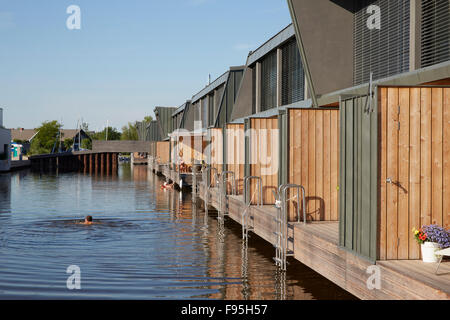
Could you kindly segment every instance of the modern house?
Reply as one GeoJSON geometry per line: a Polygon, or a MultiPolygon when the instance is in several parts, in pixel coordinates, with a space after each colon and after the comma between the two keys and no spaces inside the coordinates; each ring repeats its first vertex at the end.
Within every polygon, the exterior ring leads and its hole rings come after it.
{"type": "Polygon", "coordinates": [[[224,82],[225,74],[193,97],[191,107],[184,111],[183,127],[208,139],[197,152],[200,159],[209,161],[210,170],[222,177],[230,172],[235,174],[237,191],[223,186],[211,177],[200,185],[200,197],[221,211],[226,207],[228,216],[275,246],[277,264],[285,270],[287,255],[293,257],[360,298],[375,299],[410,298],[449,298],[450,276],[435,276],[433,267],[422,264],[420,248],[410,230],[428,224],[438,224],[448,229],[450,225],[450,62],[450,9],[448,0],[379,0],[369,1],[317,0],[288,0],[292,23],[248,55],[246,65],[232,106],[224,115],[216,116],[215,90],[224,82]],[[367,269],[376,265],[382,274],[380,291],[367,288],[367,269]],[[295,194],[291,188],[301,187],[304,193],[295,194]],[[404,283],[415,283],[414,288],[405,288],[404,283]]]}
{"type": "Polygon", "coordinates": [[[4,109],[0,108],[0,172],[2,172],[9,171],[11,166],[11,133],[9,129],[4,128],[3,123],[3,110],[4,109]]]}
{"type": "MultiPolygon", "coordinates": [[[[61,129],[61,133],[60,140],[62,145],[67,138],[73,140],[72,149],[76,151],[80,150],[83,140],[87,139],[91,141],[90,135],[82,129],[61,129]]],[[[30,149],[31,141],[35,138],[39,131],[35,129],[29,129],[19,128],[17,129],[11,129],[12,141],[20,143],[23,147],[23,151],[26,152],[30,149]]]]}

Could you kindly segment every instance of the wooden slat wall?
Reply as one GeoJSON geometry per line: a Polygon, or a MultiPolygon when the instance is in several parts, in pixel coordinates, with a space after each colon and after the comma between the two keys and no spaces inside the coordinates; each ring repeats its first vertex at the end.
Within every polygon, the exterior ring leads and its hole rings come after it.
{"type": "Polygon", "coordinates": [[[160,164],[165,164],[169,162],[170,148],[170,142],[166,141],[162,142],[156,142],[156,156],[158,159],[160,164]]]}
{"type": "Polygon", "coordinates": [[[239,195],[243,194],[244,165],[245,161],[245,154],[244,141],[245,133],[243,124],[227,124],[226,135],[226,157],[227,171],[232,171],[235,173],[235,177],[237,186],[236,190],[239,195]]]}
{"type": "Polygon", "coordinates": [[[380,124],[380,159],[380,191],[379,210],[380,216],[379,223],[379,260],[391,260],[420,259],[419,247],[414,238],[411,230],[426,224],[436,224],[441,225],[448,229],[450,225],[450,159],[450,88],[428,87],[389,87],[379,88],[380,124]],[[386,183],[386,178],[392,178],[393,184],[386,183]]]}
{"type": "MultiPolygon", "coordinates": [[[[250,119],[250,127],[252,130],[250,138],[250,174],[253,176],[257,176],[262,178],[263,190],[263,203],[266,205],[273,205],[275,201],[272,190],[278,190],[278,171],[279,143],[278,120],[277,116],[272,118],[254,118],[250,119]]],[[[257,204],[256,180],[251,182],[250,197],[253,199],[252,204],[257,204]]]]}
{"type": "MultiPolygon", "coordinates": [[[[289,166],[288,183],[302,185],[305,189],[306,195],[307,219],[315,221],[338,221],[338,210],[339,146],[339,110],[322,109],[289,109],[289,166]]],[[[292,205],[290,211],[290,220],[297,218],[292,205]]],[[[290,197],[295,196],[291,192],[290,197]]]]}
{"type": "Polygon", "coordinates": [[[207,141],[203,137],[197,136],[184,136],[181,142],[176,143],[177,148],[176,149],[176,153],[178,153],[178,156],[172,159],[177,159],[180,154],[180,151],[182,151],[182,159],[185,164],[191,165],[193,159],[199,161],[206,161],[204,154],[204,149],[205,151],[207,141]]]}
{"type": "MultiPolygon", "coordinates": [[[[218,128],[208,128],[210,140],[210,147],[209,149],[211,153],[209,159],[211,167],[217,169],[217,174],[221,174],[223,167],[223,134],[222,129],[218,128]]],[[[213,186],[213,181],[214,177],[212,174],[210,177],[211,181],[210,182],[213,186]]]]}

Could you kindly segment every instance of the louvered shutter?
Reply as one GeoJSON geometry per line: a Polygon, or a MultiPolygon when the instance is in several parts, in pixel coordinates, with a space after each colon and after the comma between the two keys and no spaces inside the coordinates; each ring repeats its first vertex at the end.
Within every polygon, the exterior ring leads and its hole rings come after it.
{"type": "Polygon", "coordinates": [[[304,99],[304,81],[305,77],[302,63],[296,40],[295,38],[286,43],[282,48],[282,105],[288,105],[300,101],[304,99]]]}
{"type": "Polygon", "coordinates": [[[277,76],[277,59],[276,51],[273,51],[266,56],[261,62],[261,111],[263,111],[276,107],[277,76]]]}
{"type": "Polygon", "coordinates": [[[410,19],[410,0],[388,0],[368,1],[366,0],[365,5],[354,14],[354,84],[357,85],[368,82],[370,78],[370,72],[374,73],[374,79],[378,79],[387,77],[409,71],[410,19]],[[367,13],[367,4],[371,4],[379,6],[381,10],[381,29],[368,29],[367,22],[371,15],[367,13]]]}
{"type": "Polygon", "coordinates": [[[450,0],[423,0],[421,8],[422,9],[421,26],[421,66],[424,67],[436,64],[450,60],[450,0]]]}

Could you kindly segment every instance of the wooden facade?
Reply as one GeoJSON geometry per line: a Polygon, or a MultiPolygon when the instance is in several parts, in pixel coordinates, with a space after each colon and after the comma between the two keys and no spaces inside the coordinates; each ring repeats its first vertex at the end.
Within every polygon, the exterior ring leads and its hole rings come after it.
{"type": "Polygon", "coordinates": [[[186,165],[192,165],[194,161],[201,162],[206,160],[205,148],[207,143],[206,139],[202,136],[193,136],[186,135],[177,137],[178,141],[172,142],[173,146],[172,162],[178,164],[177,161],[179,162],[183,161],[186,165]]]}
{"type": "MultiPolygon", "coordinates": [[[[250,175],[262,178],[263,205],[271,205],[275,204],[275,200],[273,192],[278,190],[279,151],[279,142],[278,117],[272,117],[270,118],[250,118],[250,143],[249,148],[250,155],[249,159],[250,163],[250,175]]],[[[251,204],[256,204],[257,200],[257,181],[251,180],[250,194],[251,204]]]]}
{"type": "MultiPolygon", "coordinates": [[[[338,221],[339,167],[339,109],[288,109],[289,138],[288,145],[288,183],[301,185],[306,189],[306,211],[308,220],[317,221],[338,221]]],[[[290,209],[290,220],[295,219],[294,212],[294,206],[298,205],[298,198],[290,209]]]]}
{"type": "Polygon", "coordinates": [[[168,141],[156,141],[158,142],[154,142],[155,148],[155,156],[159,164],[165,164],[169,162],[170,161],[169,156],[170,158],[170,142],[168,141]]]}
{"type": "Polygon", "coordinates": [[[378,93],[379,98],[380,154],[380,184],[379,255],[381,260],[403,260],[420,258],[420,248],[411,232],[412,228],[419,228],[424,225],[437,224],[449,229],[450,223],[450,87],[380,87],[378,93]]]}
{"type": "MultiPolygon", "coordinates": [[[[209,148],[208,146],[209,151],[207,156],[208,158],[209,165],[216,170],[217,174],[221,174],[223,171],[224,156],[223,153],[224,149],[223,140],[223,129],[217,128],[210,128],[208,130],[209,148]]],[[[215,185],[213,180],[215,176],[211,175],[210,180],[211,185],[215,185]]]]}
{"type": "Polygon", "coordinates": [[[236,183],[236,191],[238,195],[243,194],[244,175],[245,153],[244,140],[245,136],[244,125],[242,124],[227,124],[226,129],[225,139],[226,143],[226,150],[225,155],[227,171],[233,171],[235,175],[236,183]]]}

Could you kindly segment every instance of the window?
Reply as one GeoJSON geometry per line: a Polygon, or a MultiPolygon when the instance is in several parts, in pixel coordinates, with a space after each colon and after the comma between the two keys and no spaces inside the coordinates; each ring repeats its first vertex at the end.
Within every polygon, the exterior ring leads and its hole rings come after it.
{"type": "Polygon", "coordinates": [[[304,99],[305,75],[301,59],[296,40],[294,38],[284,45],[281,50],[282,50],[282,105],[286,105],[301,101],[304,99]]]}
{"type": "Polygon", "coordinates": [[[354,14],[354,85],[358,85],[369,81],[371,72],[373,72],[374,80],[379,79],[409,71],[410,19],[410,0],[382,0],[372,1],[364,0],[366,5],[354,14]],[[381,30],[375,29],[370,30],[367,26],[367,20],[370,16],[367,12],[367,4],[378,5],[381,10],[381,30]]]}
{"type": "Polygon", "coordinates": [[[444,62],[450,59],[450,4],[448,0],[422,0],[421,35],[421,66],[424,67],[444,62]]]}
{"type": "Polygon", "coordinates": [[[261,111],[265,111],[277,106],[276,97],[277,99],[277,56],[276,51],[271,51],[261,62],[261,111]]]}

